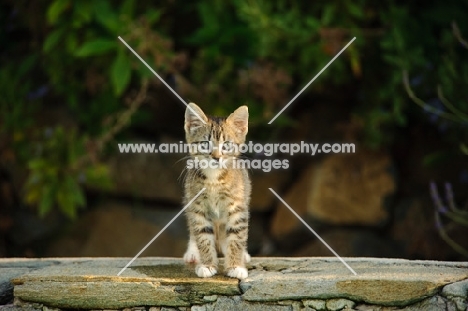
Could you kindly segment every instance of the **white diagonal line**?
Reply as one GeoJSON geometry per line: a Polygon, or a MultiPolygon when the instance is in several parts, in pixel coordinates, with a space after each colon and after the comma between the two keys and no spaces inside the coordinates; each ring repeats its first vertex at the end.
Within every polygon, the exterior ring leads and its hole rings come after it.
{"type": "Polygon", "coordinates": [[[159,76],[157,72],[152,69],[132,48],[126,43],[126,41],[119,36],[118,39],[136,56],[153,74],[178,98],[179,98],[182,103],[188,108],[205,124],[207,123],[191,108],[187,104],[167,83],[159,76]]]}
{"type": "Polygon", "coordinates": [[[267,188],[291,211],[311,232],[335,255],[354,275],[358,275],[357,274],[340,256],[322,239],[305,221],[287,204],[272,188],[267,188]]]}
{"type": "Polygon", "coordinates": [[[334,56],[325,66],[306,86],[292,99],[290,100],[288,104],[284,105],[286,106],[280,111],[272,118],[268,124],[271,124],[283,111],[287,109],[289,105],[291,105],[294,100],[313,82],[317,79],[319,75],[323,73],[332,62],[352,43],[356,38],[355,36],[351,41],[334,56]]]}
{"type": "Polygon", "coordinates": [[[191,199],[178,214],[174,216],[164,228],[162,228],[160,232],[149,242],[147,244],[128,264],[116,275],[120,276],[148,247],[172,224],[176,219],[178,217],[187,209],[190,205],[206,188],[203,188],[198,192],[192,200],[191,199]]]}

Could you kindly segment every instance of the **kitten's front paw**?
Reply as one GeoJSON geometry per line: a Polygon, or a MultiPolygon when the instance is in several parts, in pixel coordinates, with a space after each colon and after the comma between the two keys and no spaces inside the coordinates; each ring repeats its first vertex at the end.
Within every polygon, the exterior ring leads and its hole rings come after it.
{"type": "Polygon", "coordinates": [[[248,271],[246,268],[242,267],[234,267],[236,268],[231,268],[227,270],[227,276],[234,278],[237,278],[241,280],[247,278],[248,276],[248,271]]]}
{"type": "Polygon", "coordinates": [[[200,262],[200,256],[198,248],[196,246],[192,246],[190,244],[186,252],[183,257],[184,261],[189,264],[196,264],[200,262]]]}
{"type": "Polygon", "coordinates": [[[204,277],[202,278],[211,277],[217,273],[217,269],[212,266],[200,265],[196,267],[195,271],[198,277],[204,277]]]}

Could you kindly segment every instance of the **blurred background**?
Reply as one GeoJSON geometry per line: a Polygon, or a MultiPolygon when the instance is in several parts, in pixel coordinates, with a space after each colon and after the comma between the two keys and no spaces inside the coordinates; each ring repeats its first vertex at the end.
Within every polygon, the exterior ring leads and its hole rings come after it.
{"type": "MultiPolygon", "coordinates": [[[[0,2],[0,257],[87,256],[134,256],[181,209],[183,154],[120,154],[117,143],[170,143],[184,140],[183,122],[185,107],[116,37],[120,36],[187,101],[196,102],[207,114],[227,115],[240,105],[248,105],[250,114],[249,139],[256,142],[356,143],[356,154],[279,155],[290,162],[288,170],[251,170],[253,185],[249,247],[253,256],[333,256],[267,189],[273,188],[342,256],[366,256],[445,260],[468,260],[468,140],[468,2],[456,0],[422,1],[321,0],[317,1],[205,0],[196,1],[70,0],[37,1],[7,0],[0,2]],[[272,125],[266,123],[355,36],[356,40],[272,125]]],[[[142,255],[182,257],[187,240],[185,219],[181,216],[142,255]]],[[[251,158],[270,159],[263,154],[247,154],[251,158]]]]}

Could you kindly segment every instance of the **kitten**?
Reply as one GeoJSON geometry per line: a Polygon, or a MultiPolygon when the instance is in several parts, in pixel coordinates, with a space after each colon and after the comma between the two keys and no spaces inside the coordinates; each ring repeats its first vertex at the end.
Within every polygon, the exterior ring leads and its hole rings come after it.
{"type": "Polygon", "coordinates": [[[224,253],[225,261],[224,266],[226,275],[233,278],[244,279],[249,275],[244,263],[250,262],[250,256],[247,252],[248,223],[249,217],[248,207],[250,200],[251,186],[247,170],[233,167],[233,163],[240,155],[237,148],[232,148],[233,144],[238,145],[244,143],[248,129],[248,106],[242,106],[237,109],[227,118],[207,117],[197,105],[190,103],[185,111],[185,124],[186,140],[188,144],[197,144],[197,146],[205,146],[211,141],[212,150],[205,152],[205,150],[191,150],[190,158],[218,163],[227,163],[225,168],[196,168],[187,169],[184,200],[186,205],[203,187],[207,189],[187,208],[186,213],[190,237],[187,250],[184,256],[185,262],[196,264],[195,272],[200,277],[211,277],[217,273],[218,265],[217,253],[224,253]]]}

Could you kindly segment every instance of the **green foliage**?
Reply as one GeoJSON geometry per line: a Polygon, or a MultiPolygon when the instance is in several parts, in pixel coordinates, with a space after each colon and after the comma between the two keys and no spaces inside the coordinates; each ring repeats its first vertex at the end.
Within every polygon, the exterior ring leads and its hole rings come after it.
{"type": "MultiPolygon", "coordinates": [[[[274,135],[266,123],[353,38],[357,38],[346,50],[298,99],[313,103],[316,97],[324,103],[349,108],[362,130],[362,141],[375,148],[390,145],[397,139],[401,129],[410,126],[413,119],[431,123],[447,133],[446,139],[456,145],[467,146],[466,117],[468,113],[466,86],[468,79],[467,53],[453,33],[452,22],[456,21],[460,34],[468,35],[468,23],[464,15],[468,7],[457,0],[450,0],[427,3],[386,0],[378,2],[367,0],[348,1],[252,0],[200,0],[189,3],[165,0],[155,3],[132,0],[53,0],[48,2],[39,1],[32,5],[20,0],[4,7],[15,13],[14,24],[1,30],[0,43],[4,48],[0,55],[0,127],[7,142],[7,149],[13,150],[17,160],[30,170],[27,194],[28,202],[39,206],[40,213],[45,214],[56,206],[72,218],[84,203],[85,194],[83,181],[105,183],[106,168],[90,160],[87,144],[106,136],[103,145],[125,125],[121,123],[117,130],[107,123],[123,110],[127,110],[125,123],[151,119],[137,108],[123,108],[123,103],[148,81],[155,82],[150,85],[152,99],[164,98],[153,74],[117,39],[120,35],[160,76],[173,78],[176,90],[186,99],[201,103],[212,114],[226,114],[241,104],[248,104],[254,133],[267,139],[274,135]],[[38,122],[35,113],[59,106],[76,118],[73,133],[60,129],[60,124],[48,125],[54,129],[52,137],[38,139],[34,133],[44,126],[38,122]],[[408,73],[408,84],[425,105],[423,110],[412,104],[403,84],[402,72],[408,73]],[[37,155],[27,143],[33,140],[43,149],[37,155]]],[[[286,110],[275,122],[279,127],[296,126],[286,110]]],[[[299,113],[314,106],[295,103],[299,113]]],[[[8,24],[13,19],[0,11],[0,18],[8,24]]]]}
{"type": "Polygon", "coordinates": [[[101,188],[107,188],[111,186],[107,168],[100,164],[96,164],[86,165],[86,168],[81,167],[80,163],[86,157],[84,147],[86,144],[84,137],[78,137],[76,131],[65,131],[63,128],[59,127],[54,129],[49,129],[45,132],[47,137],[36,144],[36,151],[37,155],[31,157],[28,162],[28,166],[30,173],[26,185],[26,192],[25,199],[27,203],[37,205],[39,215],[43,216],[50,212],[54,206],[57,206],[64,214],[73,219],[77,216],[77,209],[85,206],[86,200],[82,186],[85,184],[101,188]]]}

